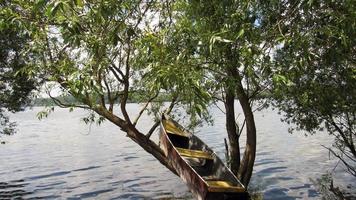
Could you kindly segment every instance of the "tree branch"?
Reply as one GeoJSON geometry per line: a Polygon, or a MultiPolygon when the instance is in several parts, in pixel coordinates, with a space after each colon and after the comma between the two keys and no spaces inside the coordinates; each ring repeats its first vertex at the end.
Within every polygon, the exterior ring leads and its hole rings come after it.
{"type": "MultiPolygon", "coordinates": [[[[148,1],[146,8],[145,9],[140,16],[136,23],[134,27],[134,31],[136,29],[141,22],[143,18],[143,17],[146,13],[150,7],[152,2],[154,1],[150,1],[149,3],[148,1]]],[[[139,5],[141,3],[140,1],[139,5]]]]}
{"type": "Polygon", "coordinates": [[[107,90],[107,94],[109,103],[109,112],[113,113],[111,112],[113,112],[114,101],[115,101],[112,97],[112,93],[109,85],[105,77],[104,79],[104,84],[107,90]]]}
{"type": "Polygon", "coordinates": [[[121,106],[121,111],[126,121],[131,125],[132,125],[132,123],[126,109],[126,104],[128,99],[129,89],[129,80],[130,66],[130,62],[129,64],[131,51],[130,37],[128,40],[128,46],[126,60],[126,68],[124,76],[124,87],[123,98],[122,96],[121,101],[120,108],[121,106]]]}
{"type": "Polygon", "coordinates": [[[106,108],[106,105],[104,93],[102,85],[102,74],[101,70],[102,72],[101,68],[97,73],[97,80],[96,78],[97,83],[99,86],[101,91],[100,93],[100,97],[101,103],[104,108],[106,108]]]}
{"type": "Polygon", "coordinates": [[[137,126],[136,125],[139,119],[142,115],[143,113],[151,102],[158,96],[159,92],[157,92],[154,96],[149,99],[144,106],[140,111],[138,115],[134,121],[133,124],[133,126],[137,126]]]}
{"type": "Polygon", "coordinates": [[[124,83],[124,75],[121,70],[117,67],[116,66],[113,62],[109,68],[109,70],[113,73],[115,77],[120,83],[124,83]]]}
{"type": "Polygon", "coordinates": [[[356,169],[352,166],[347,163],[342,157],[330,148],[323,145],[320,145],[327,149],[336,157],[347,167],[347,169],[351,175],[355,176],[356,178],[356,169]]]}
{"type": "Polygon", "coordinates": [[[244,119],[242,126],[239,131],[238,136],[239,138],[241,135],[243,130],[246,123],[246,119],[244,119]]]}
{"type": "MultiPolygon", "coordinates": [[[[329,115],[330,120],[328,121],[332,124],[330,125],[333,125],[336,130],[340,135],[343,139],[343,141],[348,148],[349,148],[351,152],[354,156],[355,158],[356,156],[356,150],[353,145],[352,146],[349,140],[348,142],[348,139],[344,133],[337,124],[336,124],[331,115],[329,115]]],[[[351,142],[353,142],[352,140],[351,142]]]]}
{"type": "MultiPolygon", "coordinates": [[[[178,96],[174,96],[172,99],[172,100],[169,107],[164,111],[165,114],[169,114],[173,109],[178,98],[178,96]]],[[[146,135],[147,138],[150,138],[153,133],[159,125],[160,124],[160,120],[158,120],[151,128],[146,135]]]]}
{"type": "Polygon", "coordinates": [[[86,109],[90,109],[90,107],[82,105],[68,104],[64,103],[58,99],[54,97],[49,93],[51,92],[47,92],[47,93],[49,96],[53,101],[56,105],[62,108],[76,107],[79,108],[86,109]]]}

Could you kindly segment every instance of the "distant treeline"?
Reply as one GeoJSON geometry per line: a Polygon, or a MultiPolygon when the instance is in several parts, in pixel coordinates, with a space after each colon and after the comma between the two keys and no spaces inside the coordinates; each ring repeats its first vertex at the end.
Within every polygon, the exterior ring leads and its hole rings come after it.
{"type": "MultiPolygon", "coordinates": [[[[49,98],[37,98],[32,101],[31,105],[34,106],[56,106],[56,104],[53,99],[49,98]]],[[[142,93],[136,92],[130,94],[128,99],[127,102],[130,103],[140,103],[147,102],[147,96],[143,96],[142,93]]],[[[76,98],[70,95],[66,95],[68,96],[60,96],[55,98],[58,100],[66,104],[79,105],[81,104],[76,98]]],[[[153,101],[155,102],[170,101],[171,98],[169,94],[164,93],[160,93],[153,101]]],[[[105,101],[108,102],[107,99],[107,95],[105,95],[105,101]]],[[[115,101],[115,103],[119,103],[119,99],[115,101]]]]}
{"type": "MultiPolygon", "coordinates": [[[[135,92],[130,94],[127,102],[130,103],[143,103],[148,101],[147,96],[141,94],[144,94],[139,92],[135,92]]],[[[32,101],[31,105],[34,106],[56,106],[55,102],[50,98],[37,98],[32,101]]],[[[79,105],[80,103],[76,98],[70,95],[66,96],[55,97],[61,102],[63,102],[66,104],[70,104],[79,105]]],[[[171,100],[171,96],[165,93],[161,93],[152,101],[157,102],[162,102],[169,101],[171,100]]],[[[256,98],[261,98],[261,99],[270,97],[270,92],[266,91],[259,93],[256,98]]],[[[107,103],[107,95],[105,95],[105,100],[107,103]]],[[[114,103],[119,103],[119,98],[118,100],[114,103]]]]}
{"type": "MultiPolygon", "coordinates": [[[[37,98],[33,100],[31,104],[33,105],[31,106],[54,106],[56,105],[52,99],[50,98],[37,98]]],[[[76,105],[81,104],[72,96],[62,96],[61,97],[57,97],[55,98],[61,101],[67,104],[74,104],[76,105]]]]}

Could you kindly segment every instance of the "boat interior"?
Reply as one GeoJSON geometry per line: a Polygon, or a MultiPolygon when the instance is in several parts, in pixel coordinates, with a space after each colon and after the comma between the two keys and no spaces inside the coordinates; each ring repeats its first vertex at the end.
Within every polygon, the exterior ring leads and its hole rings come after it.
{"type": "Polygon", "coordinates": [[[179,154],[194,170],[207,184],[210,192],[244,192],[245,190],[241,183],[238,180],[209,147],[199,139],[199,138],[185,130],[180,125],[173,121],[169,120],[163,120],[163,125],[167,134],[167,135],[179,154]]]}

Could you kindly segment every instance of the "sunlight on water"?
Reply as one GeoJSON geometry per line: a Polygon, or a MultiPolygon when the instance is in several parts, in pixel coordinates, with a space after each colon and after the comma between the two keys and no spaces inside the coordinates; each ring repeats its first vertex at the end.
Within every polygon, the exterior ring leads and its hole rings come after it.
{"type": "MultiPolygon", "coordinates": [[[[0,146],[0,199],[23,198],[27,199],[34,198],[54,199],[58,198],[79,199],[85,198],[94,199],[193,199],[184,183],[161,165],[151,156],[142,150],[115,126],[107,122],[98,127],[86,125],[79,119],[86,116],[86,111],[78,110],[71,113],[64,109],[56,108],[54,113],[48,118],[41,121],[37,120],[36,114],[41,108],[34,109],[13,115],[12,119],[18,121],[18,131],[16,135],[4,138],[7,143],[0,146]]],[[[333,142],[322,134],[306,137],[301,134],[290,135],[287,131],[288,127],[280,121],[275,111],[269,110],[255,113],[258,135],[257,156],[251,186],[263,192],[265,199],[294,199],[298,198],[319,199],[318,195],[309,178],[315,179],[328,170],[332,169],[336,164],[334,160],[329,160],[327,152],[320,144],[329,145],[333,142]]],[[[216,109],[211,109],[215,119],[214,127],[202,127],[197,131],[197,135],[210,146],[223,158],[224,154],[224,139],[225,116],[216,109]]],[[[147,130],[151,124],[149,116],[144,116],[140,121],[142,130],[147,130]]],[[[352,183],[351,177],[343,173],[337,168],[340,172],[336,181],[352,183]]],[[[128,109],[134,114],[139,108],[136,104],[129,104],[128,109]]]]}

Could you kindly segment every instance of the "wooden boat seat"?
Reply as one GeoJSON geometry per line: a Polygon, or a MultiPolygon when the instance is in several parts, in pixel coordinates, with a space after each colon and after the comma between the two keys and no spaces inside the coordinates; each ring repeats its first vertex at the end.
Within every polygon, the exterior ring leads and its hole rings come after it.
{"type": "Polygon", "coordinates": [[[172,134],[173,134],[185,137],[189,137],[189,135],[185,132],[183,131],[179,128],[175,126],[172,122],[168,121],[164,121],[164,126],[167,133],[172,134]]]}
{"type": "Polygon", "coordinates": [[[211,192],[245,192],[245,189],[243,187],[239,186],[235,186],[230,183],[231,182],[225,181],[206,181],[209,187],[208,190],[211,192]]]}
{"type": "Polygon", "coordinates": [[[178,152],[181,156],[186,157],[198,158],[211,159],[212,161],[213,157],[211,154],[211,153],[206,152],[198,150],[194,150],[179,148],[178,147],[176,148],[178,152]]]}
{"type": "Polygon", "coordinates": [[[202,176],[202,178],[206,181],[217,181],[222,179],[214,175],[210,175],[208,176],[202,176]]]}

